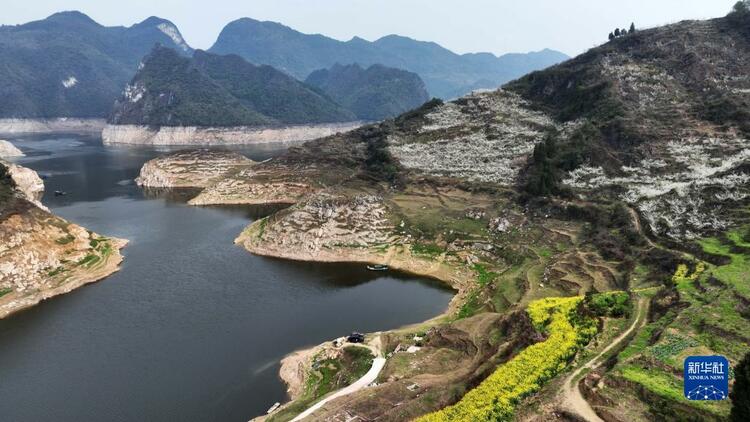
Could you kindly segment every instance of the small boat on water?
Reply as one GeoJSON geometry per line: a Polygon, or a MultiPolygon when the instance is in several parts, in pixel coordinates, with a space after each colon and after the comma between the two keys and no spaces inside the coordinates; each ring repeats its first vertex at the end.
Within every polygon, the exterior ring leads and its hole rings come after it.
{"type": "Polygon", "coordinates": [[[55,192],[54,190],[54,195],[57,196],[63,196],[67,195],[67,192],[58,190],[56,190],[55,192]]]}
{"type": "Polygon", "coordinates": [[[386,271],[390,268],[386,265],[383,265],[379,264],[377,265],[367,265],[367,267],[366,268],[371,271],[386,271]]]}
{"type": "Polygon", "coordinates": [[[270,414],[277,410],[281,405],[279,402],[276,402],[273,406],[268,409],[267,414],[270,414]]]}

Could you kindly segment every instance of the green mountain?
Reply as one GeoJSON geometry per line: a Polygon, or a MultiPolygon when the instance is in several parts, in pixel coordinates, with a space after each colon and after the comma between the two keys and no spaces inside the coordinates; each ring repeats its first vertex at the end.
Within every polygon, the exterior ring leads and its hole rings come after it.
{"type": "Polygon", "coordinates": [[[220,56],[198,50],[192,58],[186,58],[171,48],[157,47],[143,60],[143,65],[116,103],[109,121],[114,124],[130,124],[160,126],[249,126],[339,122],[356,120],[355,116],[328,98],[300,82],[268,66],[256,66],[235,55],[220,56]]]}
{"type": "Polygon", "coordinates": [[[309,85],[319,88],[338,103],[355,113],[359,119],[373,121],[394,117],[404,112],[418,107],[430,99],[422,81],[417,74],[380,65],[373,65],[366,69],[356,64],[342,66],[338,64],[329,69],[323,69],[314,72],[304,81],[309,85]]]}
{"type": "Polygon", "coordinates": [[[61,12],[42,20],[20,25],[0,27],[0,96],[4,99],[0,104],[0,117],[36,118],[53,117],[106,117],[114,101],[135,72],[141,59],[157,43],[171,47],[184,54],[191,54],[192,50],[183,40],[178,29],[170,21],[153,17],[130,27],[104,27],[80,12],[61,12]]]}
{"type": "Polygon", "coordinates": [[[453,98],[480,88],[494,88],[531,71],[541,69],[567,59],[563,53],[547,50],[526,54],[509,54],[498,57],[488,53],[458,55],[432,42],[423,42],[395,35],[387,36],[372,42],[356,37],[349,41],[343,42],[320,35],[310,35],[301,33],[278,23],[257,21],[249,18],[243,18],[230,23],[223,29],[214,45],[209,51],[219,54],[237,54],[254,63],[268,64],[297,78],[303,80],[315,70],[331,67],[337,63],[344,64],[358,63],[363,66],[377,64],[406,70],[417,73],[425,83],[430,95],[445,98],[453,98]]]}

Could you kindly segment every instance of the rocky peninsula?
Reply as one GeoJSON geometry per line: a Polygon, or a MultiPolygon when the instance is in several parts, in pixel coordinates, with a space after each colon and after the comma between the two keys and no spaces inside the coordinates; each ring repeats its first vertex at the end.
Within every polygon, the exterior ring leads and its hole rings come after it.
{"type": "Polygon", "coordinates": [[[52,214],[40,202],[44,187],[43,182],[34,171],[17,165],[0,161],[0,238],[5,239],[0,246],[0,318],[4,318],[14,313],[35,305],[42,301],[71,291],[86,284],[100,280],[118,270],[123,258],[119,251],[127,244],[125,240],[102,236],[52,214]]]}

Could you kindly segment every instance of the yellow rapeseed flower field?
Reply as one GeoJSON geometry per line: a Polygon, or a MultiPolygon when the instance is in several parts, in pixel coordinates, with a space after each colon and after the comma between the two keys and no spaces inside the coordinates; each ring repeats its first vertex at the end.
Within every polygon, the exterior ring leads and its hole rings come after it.
{"type": "Polygon", "coordinates": [[[417,422],[476,421],[502,421],[511,419],[516,405],[523,398],[539,390],[544,383],[562,371],[579,348],[587,343],[596,333],[597,327],[595,319],[578,316],[577,308],[583,297],[550,298],[534,301],[528,306],[527,311],[536,328],[548,332],[548,337],[545,341],[529,346],[509,361],[501,366],[477,387],[469,392],[456,404],[439,411],[419,418],[417,422]]]}

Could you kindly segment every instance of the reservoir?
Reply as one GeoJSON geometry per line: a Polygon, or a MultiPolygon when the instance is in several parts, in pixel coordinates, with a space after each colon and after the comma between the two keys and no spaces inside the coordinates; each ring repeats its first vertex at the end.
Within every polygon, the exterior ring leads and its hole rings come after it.
{"type": "MultiPolygon", "coordinates": [[[[246,421],[265,412],[274,402],[286,400],[285,386],[278,377],[279,361],[285,354],[355,331],[367,332],[385,330],[426,320],[444,311],[453,293],[435,282],[398,274],[369,272],[362,265],[301,263],[258,257],[233,244],[234,238],[254,219],[269,211],[244,207],[193,207],[185,204],[188,195],[145,192],[132,182],[145,161],[169,151],[148,147],[104,147],[99,138],[67,134],[6,138],[28,155],[15,161],[35,170],[47,180],[44,202],[54,213],[98,233],[130,240],[121,270],[110,277],[0,321],[0,419],[10,421],[246,421]],[[54,196],[56,190],[67,192],[66,196],[54,196]]],[[[256,161],[279,155],[281,151],[268,146],[236,150],[256,161]]]]}

